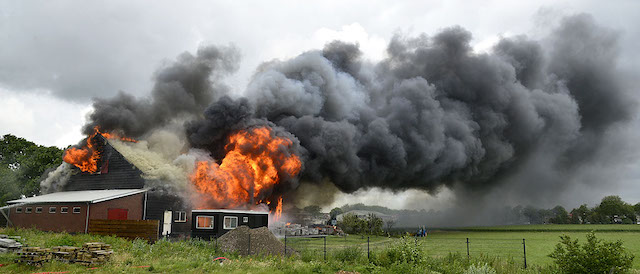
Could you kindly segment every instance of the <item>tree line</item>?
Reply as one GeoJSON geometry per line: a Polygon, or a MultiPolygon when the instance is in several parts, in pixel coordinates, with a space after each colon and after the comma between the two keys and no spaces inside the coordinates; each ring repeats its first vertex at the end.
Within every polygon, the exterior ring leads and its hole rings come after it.
{"type": "Polygon", "coordinates": [[[573,209],[568,212],[563,206],[557,206],[551,209],[540,209],[532,207],[514,207],[513,210],[525,217],[529,223],[534,224],[552,223],[555,224],[635,224],[637,221],[637,216],[640,216],[640,203],[632,205],[624,201],[618,196],[613,195],[604,197],[599,204],[594,207],[589,207],[585,204],[573,209]]]}
{"type": "Polygon", "coordinates": [[[45,172],[54,168],[61,164],[63,150],[53,146],[49,147],[42,146],[13,135],[8,134],[0,137],[0,205],[5,205],[6,201],[20,198],[22,196],[32,196],[40,193],[40,183],[45,172]]]}

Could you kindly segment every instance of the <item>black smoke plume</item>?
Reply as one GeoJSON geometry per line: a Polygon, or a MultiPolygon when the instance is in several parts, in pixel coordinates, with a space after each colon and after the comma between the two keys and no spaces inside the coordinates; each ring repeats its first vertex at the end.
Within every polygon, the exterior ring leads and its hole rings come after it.
{"type": "Polygon", "coordinates": [[[106,130],[120,130],[130,136],[139,136],[187,112],[197,118],[186,124],[186,135],[191,146],[208,150],[216,157],[220,156],[226,137],[233,131],[257,125],[269,125],[295,142],[297,154],[302,157],[304,169],[299,179],[308,182],[330,181],[344,193],[374,187],[393,190],[420,189],[433,192],[444,186],[475,190],[487,190],[533,165],[545,162],[539,172],[571,174],[577,166],[597,160],[598,145],[612,126],[630,120],[634,106],[630,97],[622,88],[617,73],[617,33],[596,25],[589,15],[578,15],[564,19],[548,38],[539,41],[523,36],[502,39],[489,53],[475,53],[471,46],[472,34],[459,27],[450,27],[432,36],[405,37],[397,34],[390,42],[385,60],[375,63],[364,60],[357,45],[334,41],[321,50],[309,51],[289,60],[275,60],[262,64],[252,77],[242,97],[232,96],[220,82],[222,76],[236,69],[237,53],[232,50],[210,47],[199,50],[196,56],[183,54],[174,65],[160,71],[150,99],[136,99],[122,93],[113,99],[96,99],[88,130],[97,124],[106,130]]]}

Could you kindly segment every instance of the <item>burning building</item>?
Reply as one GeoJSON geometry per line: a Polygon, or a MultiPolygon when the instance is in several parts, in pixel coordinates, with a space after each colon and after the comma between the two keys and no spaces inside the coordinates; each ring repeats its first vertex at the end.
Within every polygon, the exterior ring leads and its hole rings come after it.
{"type": "MultiPolygon", "coordinates": [[[[152,171],[143,161],[153,161],[136,155],[127,149],[127,143],[136,144],[136,140],[102,132],[97,127],[81,146],[67,149],[64,154],[65,172],[64,184],[50,185],[56,192],[35,197],[10,201],[5,214],[10,224],[20,227],[36,227],[43,230],[75,232],[87,232],[90,220],[96,219],[119,220],[158,220],[158,233],[164,236],[195,236],[200,237],[219,236],[240,225],[246,225],[253,228],[268,225],[268,207],[257,207],[264,201],[271,203],[262,191],[277,183],[278,173],[272,162],[281,160],[285,169],[299,168],[299,163],[292,159],[260,159],[271,149],[277,149],[277,145],[261,139],[267,149],[260,152],[255,159],[237,152],[252,136],[248,131],[231,138],[229,145],[229,159],[225,158],[220,165],[206,161],[195,161],[196,167],[188,177],[191,183],[190,193],[160,186],[160,181],[169,179],[154,176],[152,171]],[[258,210],[211,210],[212,204],[216,208],[249,208],[258,210]],[[256,183],[251,192],[245,191],[247,184],[256,183]],[[268,166],[254,173],[253,166],[268,166]],[[196,198],[190,201],[187,196],[196,198]],[[126,155],[136,159],[128,159],[126,155]]],[[[274,217],[281,213],[282,199],[275,199],[274,217]]],[[[269,131],[259,127],[256,134],[267,139],[269,131]]]]}
{"type": "Polygon", "coordinates": [[[338,191],[348,193],[374,188],[396,191],[416,189],[434,193],[447,187],[473,203],[494,190],[513,201],[527,202],[560,194],[584,170],[599,166],[597,161],[616,149],[603,149],[618,132],[619,126],[634,117],[635,107],[617,70],[617,33],[599,26],[587,15],[566,17],[545,39],[536,40],[523,36],[503,38],[487,52],[475,52],[471,33],[460,27],[446,28],[434,35],[413,37],[394,36],[390,41],[385,58],[376,62],[364,59],[358,45],[335,41],[318,50],[312,50],[286,60],[273,60],[260,65],[244,90],[236,92],[225,84],[225,77],[238,69],[240,53],[233,47],[202,46],[195,54],[185,53],[154,73],[155,81],[148,97],[138,98],[122,92],[111,98],[97,98],[83,131],[88,138],[65,152],[65,162],[40,184],[44,192],[116,189],[146,189],[145,218],[161,221],[163,234],[188,233],[194,209],[257,210],[269,211],[275,219],[282,213],[283,204],[323,195],[322,203],[328,203],[338,191]],[[333,186],[322,193],[300,193],[300,184],[333,186]]]}

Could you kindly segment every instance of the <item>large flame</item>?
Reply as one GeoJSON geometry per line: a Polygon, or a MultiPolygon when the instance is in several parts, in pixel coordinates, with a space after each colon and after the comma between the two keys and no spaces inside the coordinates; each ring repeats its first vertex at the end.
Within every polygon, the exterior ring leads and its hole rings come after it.
{"type": "Polygon", "coordinates": [[[77,167],[84,172],[93,173],[98,172],[98,162],[100,158],[100,153],[97,148],[97,144],[95,138],[98,133],[108,139],[118,139],[130,142],[138,142],[132,138],[122,137],[114,133],[102,133],[96,125],[92,134],[85,139],[85,144],[78,148],[73,147],[66,150],[63,157],[64,161],[77,167]]]}
{"type": "Polygon", "coordinates": [[[200,208],[212,206],[222,208],[246,208],[263,202],[269,205],[277,202],[275,213],[279,217],[282,211],[282,197],[273,193],[274,188],[279,184],[284,177],[293,178],[300,172],[301,162],[298,156],[290,152],[292,141],[287,138],[274,136],[270,127],[258,127],[237,132],[230,136],[228,143],[225,147],[226,155],[220,164],[210,161],[197,161],[195,172],[191,175],[191,180],[196,188],[204,198],[197,206],[200,208]]]}

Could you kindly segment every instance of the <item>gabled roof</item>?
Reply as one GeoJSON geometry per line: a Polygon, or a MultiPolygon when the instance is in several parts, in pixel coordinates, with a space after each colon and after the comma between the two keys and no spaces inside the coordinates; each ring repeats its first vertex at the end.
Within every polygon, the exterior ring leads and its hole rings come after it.
{"type": "Polygon", "coordinates": [[[97,190],[75,191],[58,192],[44,195],[8,201],[7,204],[24,203],[60,203],[81,202],[96,203],[111,200],[136,194],[146,192],[146,189],[115,189],[113,190],[97,190]]]}

